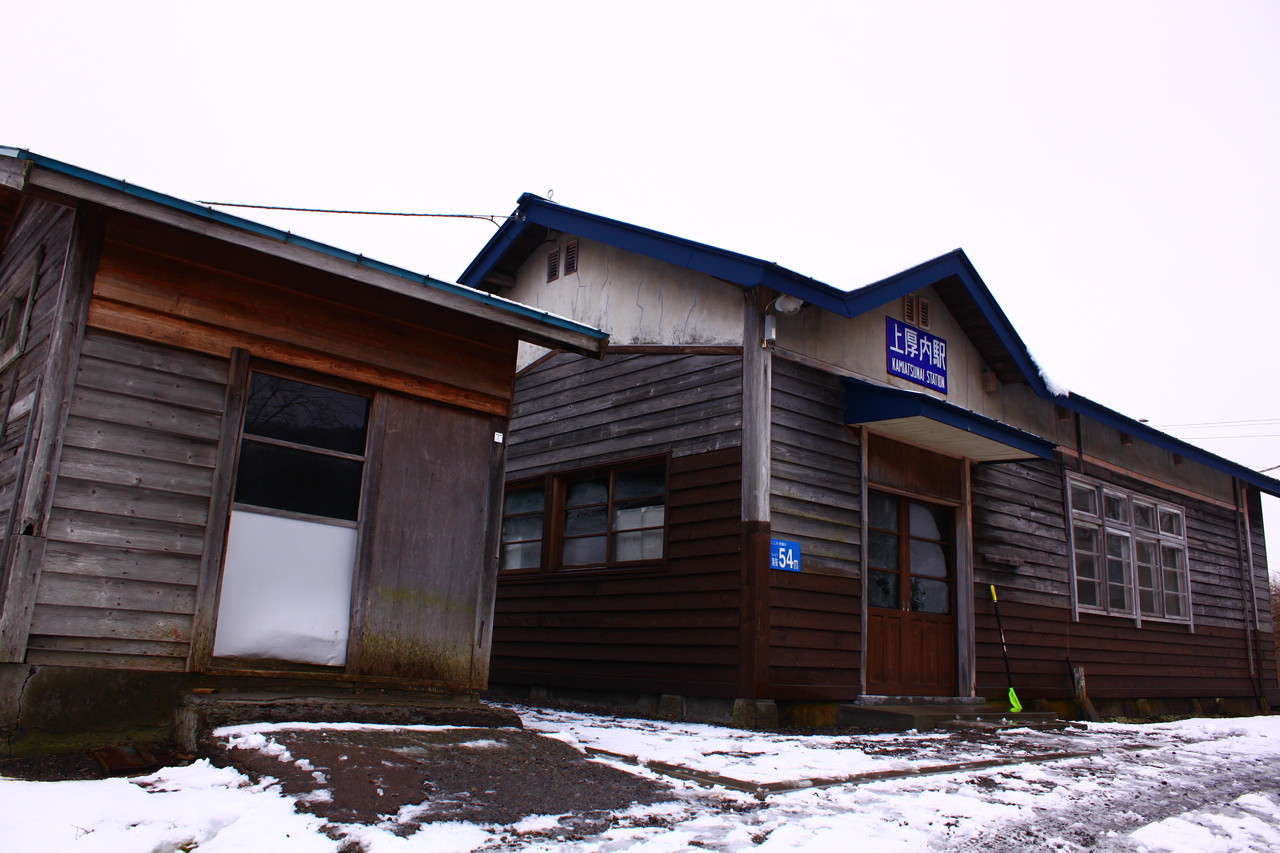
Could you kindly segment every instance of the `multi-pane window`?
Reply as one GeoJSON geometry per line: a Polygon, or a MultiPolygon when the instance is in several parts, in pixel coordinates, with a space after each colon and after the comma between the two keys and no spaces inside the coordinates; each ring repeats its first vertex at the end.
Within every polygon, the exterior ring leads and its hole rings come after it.
{"type": "Polygon", "coordinates": [[[1102,484],[1073,477],[1069,479],[1073,554],[1077,602],[1079,609],[1118,615],[1190,621],[1188,564],[1183,509],[1102,484]]]}
{"type": "Polygon", "coordinates": [[[664,463],[642,465],[550,476],[537,481],[518,484],[507,489],[503,516],[501,568],[508,571],[542,569],[555,570],[624,567],[660,562],[664,555],[666,510],[666,468],[664,463]]]}
{"type": "Polygon", "coordinates": [[[354,522],[358,519],[370,399],[325,387],[263,373],[253,373],[250,382],[234,496],[236,504],[298,514],[354,522]]]}
{"type": "Polygon", "coordinates": [[[952,613],[953,518],[951,509],[906,498],[871,491],[868,497],[869,510],[868,517],[868,606],[923,613],[946,614],[952,613]]]}

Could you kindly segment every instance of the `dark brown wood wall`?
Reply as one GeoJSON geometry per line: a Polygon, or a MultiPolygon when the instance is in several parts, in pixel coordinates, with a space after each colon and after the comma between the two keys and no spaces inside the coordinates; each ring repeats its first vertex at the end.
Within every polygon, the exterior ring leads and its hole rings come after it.
{"type": "Polygon", "coordinates": [[[770,570],[768,675],[773,699],[852,699],[860,693],[861,617],[861,450],[858,432],[843,425],[843,390],[838,377],[782,359],[774,359],[773,376],[770,501],[772,536],[801,544],[803,573],[770,570]]]}
{"type": "MultiPolygon", "coordinates": [[[[1129,620],[1083,613],[1078,623],[1071,622],[1071,610],[1002,600],[1000,604],[1015,686],[1020,699],[1071,699],[1074,695],[1070,665],[1083,666],[1091,699],[1249,697],[1257,690],[1250,676],[1248,637],[1243,629],[1200,625],[1193,634],[1183,625],[1147,621],[1139,629],[1129,620]]],[[[997,699],[1007,688],[999,638],[987,588],[977,587],[977,674],[979,694],[997,699]]],[[[1266,665],[1263,684],[1275,684],[1274,663],[1266,665]]]]}
{"type": "Polygon", "coordinates": [[[646,571],[564,573],[499,579],[491,667],[492,683],[549,685],[588,689],[733,697],[738,688],[740,599],[740,450],[728,449],[672,458],[669,473],[668,557],[666,569],[646,571]]]}
{"type": "Polygon", "coordinates": [[[1233,508],[1162,488],[1108,471],[1090,468],[1085,474],[1132,492],[1175,504],[1185,509],[1194,625],[1144,620],[1140,628],[1129,618],[1082,613],[1078,621],[1071,621],[1071,578],[1062,467],[1057,463],[1042,461],[974,465],[972,475],[978,691],[993,696],[1006,686],[988,585],[997,584],[1020,698],[1025,684],[1030,698],[1072,698],[1073,692],[1067,661],[1085,666],[1090,695],[1100,698],[1253,696],[1248,642],[1253,644],[1255,662],[1264,684],[1275,684],[1275,660],[1265,588],[1266,566],[1260,517],[1251,518],[1255,545],[1253,591],[1261,595],[1256,634],[1247,630],[1253,614],[1250,585],[1241,569],[1246,563],[1238,533],[1241,516],[1233,508]]]}
{"type": "Polygon", "coordinates": [[[735,355],[627,353],[598,361],[560,354],[535,365],[518,378],[516,409],[508,452],[508,479],[659,453],[669,453],[668,558],[665,569],[630,572],[582,572],[499,578],[491,682],[728,697],[737,696],[739,679],[741,508],[740,404],[741,358],[735,355]]]}

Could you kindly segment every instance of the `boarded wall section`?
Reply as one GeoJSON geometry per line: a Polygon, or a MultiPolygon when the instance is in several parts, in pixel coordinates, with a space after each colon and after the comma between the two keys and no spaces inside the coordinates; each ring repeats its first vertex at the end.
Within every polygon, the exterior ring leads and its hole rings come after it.
{"type": "Polygon", "coordinates": [[[47,529],[47,542],[30,634],[27,660],[31,663],[181,671],[186,666],[228,370],[226,361],[90,330],[86,336],[78,368],[47,529]]]}
{"type": "Polygon", "coordinates": [[[774,360],[771,439],[771,527],[773,537],[795,542],[801,546],[803,572],[770,571],[769,667],[774,699],[853,699],[859,694],[861,642],[861,449],[859,432],[843,425],[843,391],[839,377],[780,358],[774,360]]]}
{"type": "Polygon", "coordinates": [[[627,353],[597,361],[559,354],[532,366],[517,379],[516,406],[507,458],[508,480],[660,453],[669,453],[666,568],[657,570],[575,572],[499,577],[491,676],[493,683],[556,686],[631,693],[678,692],[696,696],[736,697],[739,679],[741,508],[741,358],[735,355],[627,353]]]}
{"type": "Polygon", "coordinates": [[[75,211],[49,203],[30,201],[25,205],[15,223],[0,266],[0,292],[5,298],[0,310],[7,310],[11,299],[30,299],[29,310],[9,320],[22,325],[14,331],[23,343],[0,373],[0,401],[5,414],[0,432],[0,537],[8,537],[11,513],[26,455],[24,451],[40,378],[45,371],[52,328],[57,314],[58,293],[69,250],[75,211]]]}

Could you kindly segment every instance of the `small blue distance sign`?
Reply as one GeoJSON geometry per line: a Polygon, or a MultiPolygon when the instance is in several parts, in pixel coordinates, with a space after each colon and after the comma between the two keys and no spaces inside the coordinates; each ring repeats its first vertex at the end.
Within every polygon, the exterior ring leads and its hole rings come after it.
{"type": "Polygon", "coordinates": [[[892,317],[886,316],[886,355],[888,372],[936,391],[947,393],[947,342],[943,339],[904,323],[892,317]]]}
{"type": "Polygon", "coordinates": [[[770,559],[771,563],[771,568],[797,572],[802,572],[801,546],[797,543],[779,539],[771,539],[770,559]]]}

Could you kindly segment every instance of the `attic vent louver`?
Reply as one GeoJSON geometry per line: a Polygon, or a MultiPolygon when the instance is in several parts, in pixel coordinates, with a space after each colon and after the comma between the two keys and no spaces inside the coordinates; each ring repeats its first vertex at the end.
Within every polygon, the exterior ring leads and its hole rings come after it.
{"type": "Polygon", "coordinates": [[[559,261],[560,253],[558,248],[550,251],[547,257],[547,281],[550,282],[559,278],[559,261]]]}
{"type": "Polygon", "coordinates": [[[566,244],[564,248],[565,257],[564,262],[564,275],[570,275],[576,273],[578,262],[578,242],[574,241],[566,244]]]}
{"type": "Polygon", "coordinates": [[[930,329],[930,305],[929,300],[915,294],[904,295],[903,309],[904,321],[908,324],[923,329],[930,329]]]}

